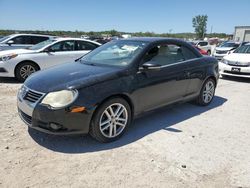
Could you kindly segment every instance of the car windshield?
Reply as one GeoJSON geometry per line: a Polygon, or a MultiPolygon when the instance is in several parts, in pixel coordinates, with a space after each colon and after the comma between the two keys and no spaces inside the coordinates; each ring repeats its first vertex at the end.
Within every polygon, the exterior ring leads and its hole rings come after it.
{"type": "Polygon", "coordinates": [[[91,52],[85,56],[81,57],[83,58],[80,60],[87,64],[94,64],[120,66],[126,66],[130,64],[133,60],[145,47],[148,43],[146,42],[139,41],[119,40],[115,40],[117,41],[112,41],[102,46],[91,52]]]}
{"type": "Polygon", "coordinates": [[[231,47],[235,48],[239,47],[239,44],[235,43],[230,42],[232,43],[227,42],[220,45],[222,46],[219,47],[231,47]]]}
{"type": "Polygon", "coordinates": [[[57,40],[47,40],[45,41],[44,41],[33,46],[28,49],[32,50],[38,50],[46,46],[55,42],[57,40]]]}
{"type": "Polygon", "coordinates": [[[4,41],[5,41],[5,40],[10,38],[10,36],[7,36],[0,38],[0,43],[4,41]]]}
{"type": "Polygon", "coordinates": [[[242,46],[238,48],[233,52],[235,53],[250,53],[250,45],[245,45],[243,46],[242,46]]]}

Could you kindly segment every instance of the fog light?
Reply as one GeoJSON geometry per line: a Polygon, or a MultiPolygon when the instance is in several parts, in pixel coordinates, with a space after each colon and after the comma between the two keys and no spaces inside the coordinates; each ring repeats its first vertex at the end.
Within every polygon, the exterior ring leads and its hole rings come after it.
{"type": "Polygon", "coordinates": [[[61,129],[63,127],[60,125],[55,123],[51,123],[49,124],[52,129],[57,130],[61,129]]]}

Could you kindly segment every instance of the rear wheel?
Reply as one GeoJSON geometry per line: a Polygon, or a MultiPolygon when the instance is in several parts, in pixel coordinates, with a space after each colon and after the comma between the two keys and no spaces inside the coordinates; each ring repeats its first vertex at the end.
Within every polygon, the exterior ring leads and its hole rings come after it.
{"type": "Polygon", "coordinates": [[[199,95],[197,99],[197,103],[200,105],[205,106],[211,103],[212,100],[214,96],[215,90],[215,81],[213,79],[209,78],[210,79],[207,79],[203,85],[199,95]]]}
{"type": "Polygon", "coordinates": [[[15,75],[18,80],[22,82],[23,82],[33,73],[39,70],[39,68],[35,63],[29,62],[24,62],[18,65],[17,66],[15,71],[15,75]]]}
{"type": "Polygon", "coordinates": [[[91,136],[97,140],[101,142],[111,142],[116,140],[120,138],[124,133],[130,124],[131,122],[131,109],[128,103],[124,99],[120,98],[114,98],[105,102],[99,107],[98,108],[91,122],[90,133],[91,136]]]}

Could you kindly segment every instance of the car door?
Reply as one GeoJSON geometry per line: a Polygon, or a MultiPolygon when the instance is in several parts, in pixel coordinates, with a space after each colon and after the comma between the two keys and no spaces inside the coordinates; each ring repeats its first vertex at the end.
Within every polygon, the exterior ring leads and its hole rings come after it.
{"type": "Polygon", "coordinates": [[[138,111],[146,111],[180,100],[185,96],[189,81],[187,75],[185,63],[185,60],[180,50],[180,46],[173,44],[162,44],[155,46],[147,52],[141,63],[141,67],[146,63],[161,65],[159,70],[146,70],[142,69],[137,73],[136,77],[137,77],[138,88],[135,93],[139,107],[138,111]]]}
{"type": "Polygon", "coordinates": [[[51,45],[52,46],[47,47],[44,51],[39,54],[38,53],[34,59],[37,62],[39,62],[39,66],[44,69],[44,68],[48,68],[53,66],[69,62],[74,61],[76,56],[75,53],[75,41],[73,40],[67,40],[63,41],[60,41],[51,45]]]}
{"type": "Polygon", "coordinates": [[[186,70],[187,76],[189,81],[185,97],[191,97],[198,94],[199,92],[199,90],[203,82],[203,79],[206,73],[206,68],[207,64],[204,62],[202,60],[203,57],[199,57],[190,49],[188,47],[182,46],[181,48],[183,55],[185,59],[186,70]]]}

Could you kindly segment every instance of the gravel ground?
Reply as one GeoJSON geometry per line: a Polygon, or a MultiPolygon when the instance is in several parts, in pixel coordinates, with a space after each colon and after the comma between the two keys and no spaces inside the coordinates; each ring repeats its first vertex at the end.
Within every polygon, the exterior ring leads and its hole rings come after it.
{"type": "Polygon", "coordinates": [[[16,93],[20,85],[12,79],[0,78],[0,171],[0,187],[103,187],[213,187],[250,187],[250,118],[249,114],[250,108],[250,80],[234,79],[220,79],[214,100],[209,107],[199,107],[192,104],[184,104],[155,111],[134,121],[126,135],[116,142],[108,144],[101,144],[95,141],[88,136],[72,136],[68,137],[48,135],[34,131],[28,129],[18,116],[16,108],[16,93]]]}

